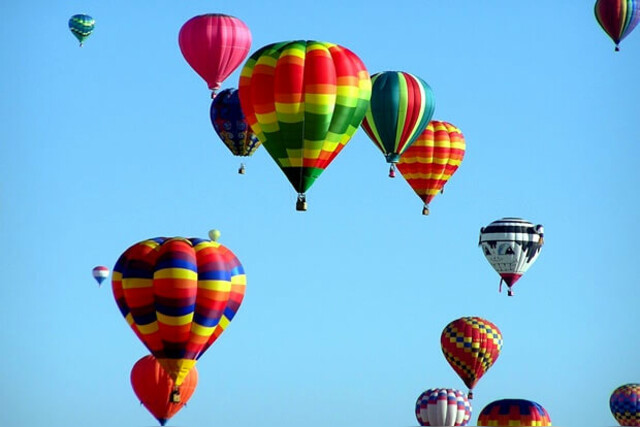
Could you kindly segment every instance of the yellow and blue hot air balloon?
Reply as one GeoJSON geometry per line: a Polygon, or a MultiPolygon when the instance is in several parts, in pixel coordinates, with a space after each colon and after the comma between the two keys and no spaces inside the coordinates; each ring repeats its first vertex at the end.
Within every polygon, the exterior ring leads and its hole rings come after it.
{"type": "Polygon", "coordinates": [[[68,24],[70,30],[74,36],[78,39],[80,43],[80,47],[82,47],[84,41],[90,36],[94,29],[95,25],[95,20],[91,16],[84,14],[76,14],[71,17],[68,24]]]}

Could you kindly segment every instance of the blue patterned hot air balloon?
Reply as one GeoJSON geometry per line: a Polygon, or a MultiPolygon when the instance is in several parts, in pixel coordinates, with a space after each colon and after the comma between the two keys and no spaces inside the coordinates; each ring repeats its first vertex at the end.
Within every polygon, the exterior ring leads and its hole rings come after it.
{"type": "Polygon", "coordinates": [[[69,28],[72,33],[79,41],[81,47],[84,41],[90,36],[94,29],[95,25],[95,20],[91,16],[84,14],[76,14],[71,17],[68,24],[69,28]]]}

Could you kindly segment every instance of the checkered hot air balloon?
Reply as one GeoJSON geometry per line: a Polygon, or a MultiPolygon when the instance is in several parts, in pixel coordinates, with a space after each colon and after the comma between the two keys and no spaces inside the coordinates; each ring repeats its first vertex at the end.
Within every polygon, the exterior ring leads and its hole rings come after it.
{"type": "Polygon", "coordinates": [[[640,0],[597,0],[594,7],[595,16],[599,24],[603,29],[615,43],[615,51],[619,51],[619,43],[637,26],[640,21],[640,0]]]}
{"type": "Polygon", "coordinates": [[[395,165],[403,154],[426,128],[434,113],[435,107],[435,101],[433,93],[429,85],[418,77],[406,72],[396,71],[386,71],[371,75],[372,89],[370,104],[362,124],[364,131],[384,155],[390,166],[389,177],[395,177],[395,165]]]}
{"type": "Polygon", "coordinates": [[[244,22],[233,16],[217,13],[196,16],[190,19],[180,28],[178,41],[180,49],[186,61],[200,77],[204,79],[212,92],[210,97],[214,98],[217,91],[224,80],[239,67],[249,53],[252,40],[251,32],[244,22]]]}
{"type": "Polygon", "coordinates": [[[401,156],[397,166],[402,175],[424,203],[422,214],[429,215],[429,204],[437,194],[443,191],[444,186],[459,167],[464,157],[466,147],[464,137],[460,129],[449,123],[435,120],[430,122],[425,129],[408,149],[401,156]]]}
{"type": "Polygon", "coordinates": [[[329,42],[299,40],[276,43],[265,46],[250,56],[241,73],[239,87],[240,102],[247,120],[267,151],[284,173],[298,194],[296,210],[306,211],[306,192],[346,145],[358,128],[365,114],[371,93],[371,83],[369,75],[362,61],[351,51],[341,46],[329,42]]]}
{"type": "Polygon", "coordinates": [[[70,30],[74,36],[78,39],[80,47],[82,47],[84,42],[92,33],[95,27],[95,20],[90,16],[86,14],[77,14],[72,16],[69,20],[68,25],[70,30]]]}
{"type": "Polygon", "coordinates": [[[552,426],[548,412],[539,404],[530,400],[520,399],[502,399],[491,402],[483,408],[478,417],[477,426],[506,426],[510,427],[533,426],[552,426]]]}
{"type": "Polygon", "coordinates": [[[451,322],[444,329],[441,335],[441,348],[447,361],[469,389],[468,396],[470,400],[473,396],[472,390],[480,379],[496,361],[501,351],[503,342],[501,333],[497,326],[487,320],[477,317],[462,317],[451,322]]]}
{"type": "Polygon", "coordinates": [[[160,237],[139,242],[127,249],[117,261],[112,273],[112,288],[115,300],[122,314],[135,333],[167,372],[178,388],[195,363],[216,340],[233,319],[244,297],[246,278],[242,264],[231,251],[219,243],[206,239],[177,237],[173,238],[160,237]]]}
{"type": "MultiPolygon", "coordinates": [[[[257,149],[261,143],[249,125],[241,108],[237,89],[225,89],[219,93],[212,101],[210,111],[210,118],[215,131],[233,155],[241,157],[250,157],[257,149]]],[[[238,171],[241,175],[245,173],[245,166],[242,162],[238,171]]]]}
{"type": "Polygon", "coordinates": [[[175,387],[172,379],[152,355],[147,355],[137,361],[131,370],[130,379],[132,387],[141,404],[155,417],[162,426],[185,406],[197,387],[198,379],[198,373],[195,366],[191,369],[178,389],[180,398],[176,401],[175,387]]]}
{"type": "Polygon", "coordinates": [[[513,296],[512,287],[530,267],[535,261],[539,255],[544,241],[544,227],[540,225],[535,225],[530,222],[520,218],[507,217],[493,222],[480,230],[479,244],[487,260],[501,277],[499,291],[503,281],[507,284],[509,296],[513,296]]]}
{"type": "Polygon", "coordinates": [[[614,390],[610,397],[610,409],[614,417],[621,426],[640,426],[640,384],[635,383],[631,383],[620,386],[614,390]]]}
{"type": "Polygon", "coordinates": [[[421,426],[464,426],[468,424],[471,416],[471,406],[465,393],[459,390],[447,388],[434,388],[427,390],[420,395],[416,403],[415,413],[418,421],[421,426]]]}

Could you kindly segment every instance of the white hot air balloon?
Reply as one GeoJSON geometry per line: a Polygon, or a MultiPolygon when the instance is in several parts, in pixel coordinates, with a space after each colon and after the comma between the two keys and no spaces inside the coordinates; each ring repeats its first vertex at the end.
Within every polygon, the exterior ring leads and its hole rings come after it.
{"type": "Polygon", "coordinates": [[[415,410],[417,419],[421,426],[465,426],[469,422],[471,415],[471,406],[467,397],[466,393],[459,390],[447,388],[435,388],[427,390],[420,395],[417,401],[415,410]]]}

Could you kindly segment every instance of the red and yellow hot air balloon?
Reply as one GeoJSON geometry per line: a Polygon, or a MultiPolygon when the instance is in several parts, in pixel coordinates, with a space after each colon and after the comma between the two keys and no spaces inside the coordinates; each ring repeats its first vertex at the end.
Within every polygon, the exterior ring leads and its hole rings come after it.
{"type": "Polygon", "coordinates": [[[216,340],[234,317],[244,297],[246,278],[243,267],[237,257],[227,248],[217,242],[206,239],[177,237],[171,238],[160,237],[136,243],[124,252],[117,261],[112,274],[112,288],[115,299],[122,314],[135,333],[155,357],[178,387],[201,356],[216,340]]]}
{"type": "Polygon", "coordinates": [[[430,122],[425,129],[410,147],[401,156],[397,166],[402,175],[424,203],[423,214],[429,215],[429,204],[438,193],[442,192],[445,184],[457,170],[464,157],[466,146],[463,134],[460,129],[449,123],[435,120],[430,122]]]}
{"type": "Polygon", "coordinates": [[[539,404],[533,401],[524,399],[502,399],[491,402],[484,407],[478,417],[477,426],[505,426],[514,427],[537,426],[551,426],[551,419],[546,409],[539,404]]]}
{"type": "Polygon", "coordinates": [[[358,128],[366,112],[371,92],[370,77],[362,61],[347,48],[328,42],[298,40],[270,44],[252,54],[242,70],[239,85],[240,104],[249,124],[267,151],[284,173],[298,194],[296,210],[306,210],[306,192],[346,145],[358,128]]]}
{"type": "Polygon", "coordinates": [[[249,52],[252,40],[251,32],[245,23],[236,17],[223,14],[206,14],[192,17],[181,28],[179,34],[179,45],[184,58],[189,64],[206,82],[214,97],[221,84],[232,72],[236,70],[245,59],[249,52]]]}
{"type": "Polygon", "coordinates": [[[140,401],[147,409],[159,422],[163,426],[172,417],[185,406],[195,390],[198,382],[198,373],[196,368],[191,369],[178,389],[180,398],[179,401],[173,401],[176,395],[174,391],[175,387],[172,379],[152,355],[147,355],[136,362],[131,371],[130,378],[133,390],[140,401]]]}
{"type": "Polygon", "coordinates": [[[503,342],[501,333],[497,326],[487,320],[477,317],[463,317],[453,321],[446,326],[441,335],[441,346],[444,356],[469,389],[468,396],[470,400],[473,396],[472,390],[479,380],[496,361],[501,351],[503,342]]]}

